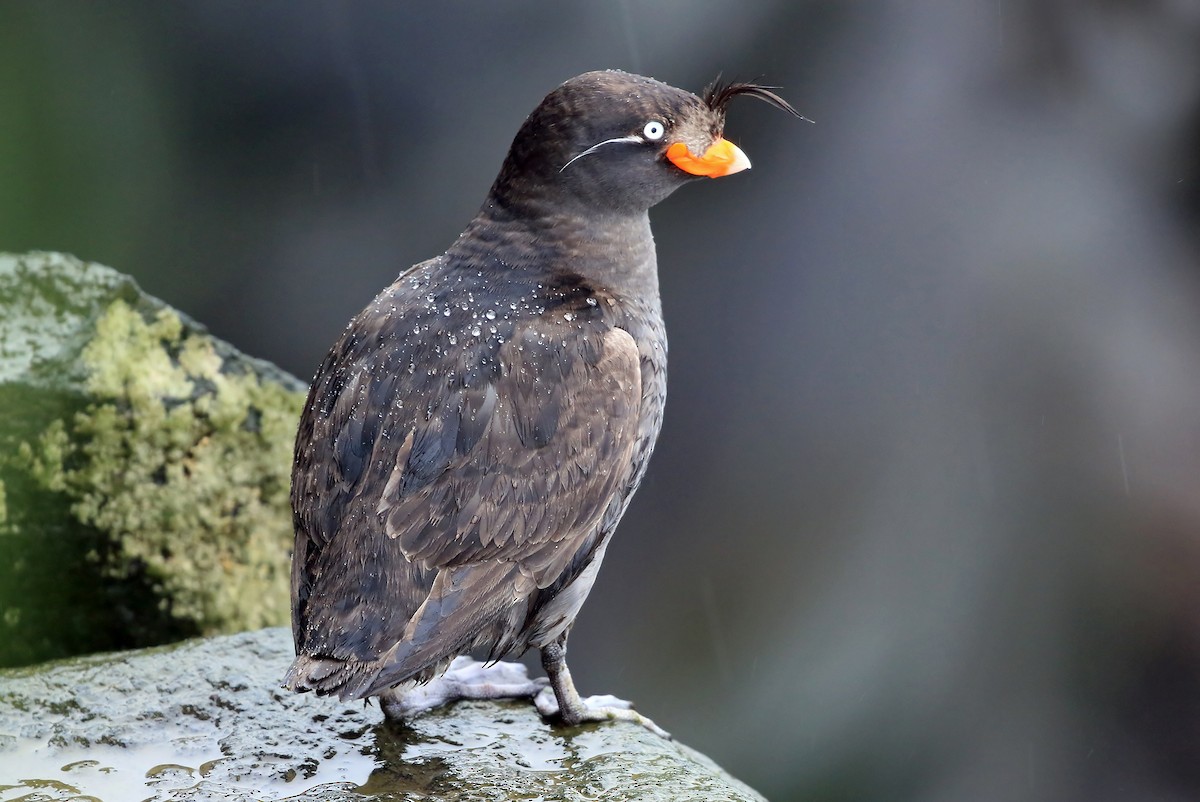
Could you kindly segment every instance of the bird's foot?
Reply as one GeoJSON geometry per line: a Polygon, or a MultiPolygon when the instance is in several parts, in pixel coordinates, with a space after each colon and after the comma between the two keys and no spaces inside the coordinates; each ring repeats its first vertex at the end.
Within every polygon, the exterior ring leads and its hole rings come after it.
{"type": "Polygon", "coordinates": [[[489,665],[465,656],[455,658],[445,673],[422,686],[393,689],[379,696],[380,706],[387,717],[397,719],[408,718],[459,700],[527,698],[534,696],[547,686],[548,678],[529,679],[527,667],[519,663],[500,662],[489,665]]]}
{"type": "Polygon", "coordinates": [[[635,711],[631,702],[609,695],[596,695],[584,698],[575,697],[574,702],[567,710],[560,710],[559,702],[552,687],[545,687],[534,698],[535,705],[542,716],[548,719],[558,718],[565,724],[572,726],[585,722],[599,722],[616,720],[633,722],[662,737],[669,740],[673,737],[649,718],[635,711]]]}

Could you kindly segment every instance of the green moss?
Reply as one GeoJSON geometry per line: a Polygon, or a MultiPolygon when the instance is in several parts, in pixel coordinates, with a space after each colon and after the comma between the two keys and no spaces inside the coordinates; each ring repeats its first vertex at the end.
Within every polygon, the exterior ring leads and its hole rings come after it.
{"type": "Polygon", "coordinates": [[[227,361],[211,336],[188,328],[174,311],[162,308],[148,318],[119,299],[110,304],[97,321],[95,335],[81,353],[92,400],[66,424],[55,420],[20,457],[43,488],[66,493],[73,516],[104,535],[110,547],[100,559],[105,576],[122,580],[136,572],[149,578],[167,611],[175,618],[193,622],[204,632],[233,631],[287,622],[291,518],[288,498],[291,445],[304,394],[262,378],[244,366],[227,361]]]}

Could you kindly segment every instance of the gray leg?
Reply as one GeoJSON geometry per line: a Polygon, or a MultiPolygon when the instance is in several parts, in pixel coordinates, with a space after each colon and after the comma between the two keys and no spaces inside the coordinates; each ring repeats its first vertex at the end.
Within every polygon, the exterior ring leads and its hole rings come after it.
{"type": "Polygon", "coordinates": [[[389,718],[408,718],[458,700],[486,699],[525,698],[534,696],[547,686],[546,678],[529,679],[525,666],[519,663],[503,662],[487,665],[463,655],[454,660],[444,674],[421,686],[395,688],[379,696],[380,707],[389,718]]]}
{"type": "Polygon", "coordinates": [[[619,720],[635,722],[658,735],[670,739],[670,735],[651,720],[632,709],[632,703],[610,696],[594,696],[582,699],[575,687],[566,663],[566,635],[557,641],[542,648],[542,662],[549,679],[550,687],[542,690],[535,698],[535,704],[542,715],[549,718],[557,714],[564,723],[571,726],[585,722],[619,720]]]}

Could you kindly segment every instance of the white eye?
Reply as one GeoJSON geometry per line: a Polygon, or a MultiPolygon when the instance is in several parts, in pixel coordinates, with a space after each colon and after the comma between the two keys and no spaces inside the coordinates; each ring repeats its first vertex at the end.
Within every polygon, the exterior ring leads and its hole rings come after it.
{"type": "Polygon", "coordinates": [[[660,140],[665,135],[665,128],[662,122],[656,121],[652,121],[647,123],[643,130],[643,134],[646,139],[654,141],[660,140]]]}

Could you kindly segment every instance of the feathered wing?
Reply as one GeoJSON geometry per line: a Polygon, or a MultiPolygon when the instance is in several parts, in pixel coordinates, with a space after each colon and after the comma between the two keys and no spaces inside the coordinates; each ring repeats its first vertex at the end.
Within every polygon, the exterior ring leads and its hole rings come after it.
{"type": "Polygon", "coordinates": [[[353,324],[320,371],[301,424],[293,489],[297,523],[293,625],[299,657],[287,679],[290,686],[338,693],[344,698],[370,695],[409,678],[423,679],[452,656],[479,646],[499,655],[518,644],[536,593],[583,569],[598,540],[609,505],[623,503],[638,438],[641,376],[635,339],[604,317],[603,305],[570,305],[500,326],[498,337],[431,344],[427,339],[396,337],[386,350],[378,346],[402,326],[420,328],[420,314],[414,311],[366,316],[372,328],[359,331],[353,324]]]}

